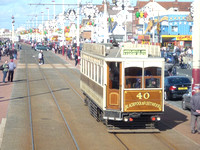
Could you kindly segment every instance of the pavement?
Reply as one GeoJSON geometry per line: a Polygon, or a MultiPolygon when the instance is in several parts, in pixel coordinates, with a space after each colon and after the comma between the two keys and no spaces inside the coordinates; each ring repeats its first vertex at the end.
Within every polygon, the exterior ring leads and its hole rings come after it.
{"type": "MultiPolygon", "coordinates": [[[[166,102],[165,105],[165,112],[163,116],[162,115],[163,122],[168,126],[173,128],[168,128],[173,130],[188,138],[188,140],[192,140],[195,143],[199,145],[200,145],[200,139],[199,141],[200,135],[198,134],[191,134],[190,131],[190,113],[183,110],[174,106],[173,106],[166,102]],[[176,113],[177,115],[174,114],[176,113]]],[[[3,127],[5,126],[6,118],[7,113],[10,99],[12,92],[13,84],[12,82],[2,83],[2,73],[0,73],[0,124],[1,122],[0,129],[0,146],[1,144],[1,140],[3,133],[3,127]]],[[[76,67],[75,64],[75,60],[70,60],[65,54],[64,56],[61,54],[54,54],[56,55],[67,62],[68,63],[69,63],[71,68],[75,68],[80,69],[80,62],[76,67]]],[[[0,66],[6,60],[10,60],[9,57],[3,56],[0,62],[0,66]]],[[[17,65],[18,61],[19,60],[15,60],[14,61],[17,65]]],[[[53,51],[49,51],[49,52],[54,53],[53,51]]],[[[15,82],[15,77],[14,80],[15,82]]]]}
{"type": "MultiPolygon", "coordinates": [[[[13,78],[13,82],[9,82],[5,83],[1,82],[3,81],[3,74],[1,70],[0,73],[0,148],[1,146],[1,145],[4,129],[6,123],[6,119],[9,103],[12,92],[13,84],[14,80],[13,78]]],[[[8,56],[2,56],[0,61],[0,65],[1,65],[7,60],[9,63],[10,61],[10,57],[8,56]]],[[[18,60],[14,60],[14,62],[17,66],[18,60]]],[[[6,80],[7,82],[7,77],[6,80]]],[[[19,59],[19,57],[17,58],[19,59]]],[[[8,74],[7,75],[8,77],[8,74]]]]}

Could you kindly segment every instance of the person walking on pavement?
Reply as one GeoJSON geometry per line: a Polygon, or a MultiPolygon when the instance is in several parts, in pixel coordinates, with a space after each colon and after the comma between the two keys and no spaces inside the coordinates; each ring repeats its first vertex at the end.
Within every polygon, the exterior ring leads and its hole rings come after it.
{"type": "Polygon", "coordinates": [[[13,56],[16,61],[17,58],[17,50],[15,48],[13,51],[13,56]]]}
{"type": "Polygon", "coordinates": [[[13,63],[13,59],[11,59],[11,60],[8,65],[9,65],[8,79],[8,82],[11,82],[9,81],[13,82],[14,68],[15,70],[16,66],[14,62],[13,63]]]}
{"type": "Polygon", "coordinates": [[[7,60],[6,60],[4,64],[3,65],[3,69],[4,67],[3,72],[3,83],[7,83],[5,81],[9,67],[7,60]]]}
{"type": "Polygon", "coordinates": [[[75,55],[75,67],[78,63],[78,56],[76,52],[75,55]]]}
{"type": "Polygon", "coordinates": [[[191,104],[191,133],[194,134],[196,133],[195,126],[196,125],[198,133],[199,135],[200,133],[200,85],[194,87],[195,93],[192,97],[190,102],[191,104]]]}
{"type": "Polygon", "coordinates": [[[42,61],[42,52],[40,51],[38,55],[38,56],[39,65],[43,64],[41,63],[42,61]]]}
{"type": "Polygon", "coordinates": [[[41,59],[43,65],[44,63],[44,55],[42,50],[41,49],[42,58],[41,59]]]}

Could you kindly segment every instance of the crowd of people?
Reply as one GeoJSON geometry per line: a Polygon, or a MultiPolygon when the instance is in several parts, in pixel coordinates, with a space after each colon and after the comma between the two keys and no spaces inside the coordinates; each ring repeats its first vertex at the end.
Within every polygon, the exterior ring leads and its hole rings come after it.
{"type": "Polygon", "coordinates": [[[184,69],[188,68],[186,67],[191,67],[192,58],[193,54],[193,51],[191,47],[180,48],[176,46],[175,45],[173,51],[169,52],[171,51],[165,47],[162,47],[161,50],[161,57],[165,58],[165,60],[167,63],[171,63],[180,67],[184,69]],[[186,59],[187,57],[188,59],[188,60],[186,59]]]}
{"type": "Polygon", "coordinates": [[[14,72],[14,71],[16,67],[16,65],[13,60],[17,60],[17,58],[18,52],[16,48],[21,49],[21,44],[17,44],[16,46],[16,42],[13,46],[10,42],[6,42],[1,45],[0,46],[0,63],[2,59],[2,57],[5,57],[5,61],[1,63],[0,70],[2,71],[2,82],[4,83],[9,82],[13,82],[14,72]]]}
{"type": "Polygon", "coordinates": [[[77,66],[78,62],[78,57],[77,48],[76,44],[65,46],[64,45],[64,50],[63,52],[62,46],[60,46],[56,44],[54,44],[56,45],[52,47],[52,49],[56,54],[60,54],[67,55],[68,59],[73,60],[75,60],[75,66],[77,66]]]}

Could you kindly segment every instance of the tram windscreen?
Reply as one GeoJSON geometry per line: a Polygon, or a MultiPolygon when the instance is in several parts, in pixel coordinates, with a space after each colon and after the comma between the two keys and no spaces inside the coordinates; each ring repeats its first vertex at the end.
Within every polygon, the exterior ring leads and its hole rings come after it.
{"type": "Polygon", "coordinates": [[[160,83],[161,77],[161,70],[163,70],[159,67],[149,67],[142,69],[144,68],[136,67],[127,67],[129,68],[125,68],[125,88],[143,88],[144,85],[144,88],[160,88],[161,86],[161,81],[160,83]],[[144,79],[143,77],[144,75],[144,79]]]}
{"type": "Polygon", "coordinates": [[[160,88],[161,86],[161,81],[160,83],[161,77],[161,70],[163,70],[159,67],[148,67],[144,69],[145,75],[144,77],[145,81],[145,88],[160,88]]]}
{"type": "Polygon", "coordinates": [[[142,76],[141,78],[142,72],[142,68],[138,67],[128,67],[130,68],[125,68],[125,88],[142,88],[142,76]]]}

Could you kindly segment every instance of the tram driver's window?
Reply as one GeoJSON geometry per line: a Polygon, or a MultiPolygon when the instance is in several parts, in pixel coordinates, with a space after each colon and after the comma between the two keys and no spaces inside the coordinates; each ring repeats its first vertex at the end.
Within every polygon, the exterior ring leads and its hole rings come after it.
{"type": "Polygon", "coordinates": [[[136,67],[128,67],[130,68],[125,68],[125,88],[142,88],[142,78],[140,74],[138,74],[138,72],[142,72],[142,68],[136,67]]]}
{"type": "Polygon", "coordinates": [[[147,69],[146,67],[144,71],[145,73],[145,78],[144,76],[145,82],[145,88],[160,88],[161,86],[161,81],[160,83],[161,77],[161,68],[157,67],[147,67],[147,69]]]}

